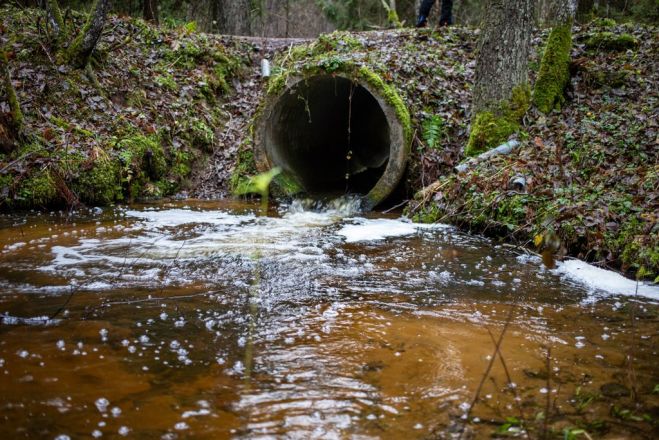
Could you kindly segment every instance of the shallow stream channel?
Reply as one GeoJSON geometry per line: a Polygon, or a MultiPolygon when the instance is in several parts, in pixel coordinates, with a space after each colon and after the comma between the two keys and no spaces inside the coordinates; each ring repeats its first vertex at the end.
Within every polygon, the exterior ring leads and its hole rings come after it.
{"type": "Polygon", "coordinates": [[[537,438],[581,438],[580,429],[593,438],[657,438],[659,375],[657,350],[659,287],[636,282],[572,259],[549,271],[535,255],[442,225],[417,225],[395,214],[360,213],[347,201],[319,206],[297,201],[259,216],[258,204],[180,201],[65,214],[7,214],[0,217],[0,438],[58,439],[101,438],[175,439],[180,438],[313,439],[488,438],[495,435],[537,438]]]}

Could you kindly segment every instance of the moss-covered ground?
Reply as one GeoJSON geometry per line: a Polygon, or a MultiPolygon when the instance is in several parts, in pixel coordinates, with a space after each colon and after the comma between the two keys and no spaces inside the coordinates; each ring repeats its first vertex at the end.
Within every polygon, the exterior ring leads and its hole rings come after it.
{"type": "MultiPolygon", "coordinates": [[[[92,60],[93,79],[85,72],[58,62],[54,47],[38,28],[43,19],[43,11],[5,6],[0,11],[0,27],[4,30],[1,45],[10,55],[12,77],[25,118],[26,136],[13,148],[5,148],[0,157],[0,205],[3,209],[57,207],[79,204],[100,205],[166,196],[185,188],[194,166],[217,147],[216,132],[220,131],[228,115],[219,108],[230,94],[232,79],[239,78],[252,48],[222,40],[218,37],[195,33],[190,26],[177,28],[154,27],[138,19],[110,17],[92,60]]],[[[74,27],[83,26],[84,16],[74,12],[70,18],[74,27]]]]}

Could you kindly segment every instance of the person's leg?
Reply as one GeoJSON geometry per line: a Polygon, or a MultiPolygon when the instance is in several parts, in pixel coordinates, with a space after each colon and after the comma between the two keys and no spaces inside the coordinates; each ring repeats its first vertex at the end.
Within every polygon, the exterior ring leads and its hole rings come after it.
{"type": "Polygon", "coordinates": [[[453,0],[442,0],[440,18],[439,25],[442,26],[452,25],[453,21],[452,12],[453,0]]]}
{"type": "Polygon", "coordinates": [[[420,7],[419,14],[416,27],[422,27],[426,25],[429,14],[431,9],[435,2],[435,0],[423,0],[420,7]]]}

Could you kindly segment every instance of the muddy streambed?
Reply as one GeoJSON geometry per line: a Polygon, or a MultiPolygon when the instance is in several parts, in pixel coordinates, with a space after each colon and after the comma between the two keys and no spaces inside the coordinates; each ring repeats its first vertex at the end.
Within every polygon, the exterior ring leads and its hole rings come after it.
{"type": "Polygon", "coordinates": [[[659,373],[657,366],[657,287],[640,285],[572,260],[550,272],[534,257],[442,225],[420,226],[392,216],[356,214],[349,203],[313,210],[297,202],[258,216],[258,206],[231,202],[181,202],[74,214],[4,215],[0,221],[0,438],[320,438],[457,438],[469,419],[463,438],[500,434],[525,436],[518,423],[523,418],[533,439],[546,430],[563,439],[564,432],[581,426],[594,438],[653,438],[656,434],[659,373]],[[495,342],[506,328],[500,348],[506,367],[495,355],[495,342]],[[481,382],[479,401],[470,408],[481,382]]]}

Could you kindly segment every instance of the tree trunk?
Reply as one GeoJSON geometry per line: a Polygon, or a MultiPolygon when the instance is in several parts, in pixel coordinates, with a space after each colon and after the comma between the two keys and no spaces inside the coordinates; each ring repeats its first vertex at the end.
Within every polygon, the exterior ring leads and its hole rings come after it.
{"type": "Polygon", "coordinates": [[[584,21],[590,19],[593,10],[594,4],[594,0],[579,0],[577,10],[576,16],[579,21],[584,21]]]}
{"type": "Polygon", "coordinates": [[[77,67],[85,67],[87,64],[100,38],[105,22],[110,0],[96,0],[91,12],[86,23],[75,39],[71,44],[68,50],[68,57],[71,63],[77,67]]]}
{"type": "Polygon", "coordinates": [[[65,23],[57,0],[45,0],[45,6],[48,18],[48,22],[52,29],[56,40],[59,44],[63,38],[66,32],[65,23]]]}
{"type": "Polygon", "coordinates": [[[533,92],[533,102],[539,110],[545,113],[549,113],[555,108],[560,108],[564,101],[564,92],[570,80],[570,67],[572,43],[572,27],[576,11],[576,0],[555,0],[550,19],[554,26],[549,36],[543,55],[540,68],[533,92]]]}
{"type": "Polygon", "coordinates": [[[569,22],[573,22],[575,18],[577,11],[577,0],[553,0],[551,4],[550,14],[549,21],[554,25],[560,25],[565,24],[569,22]]]}
{"type": "Polygon", "coordinates": [[[218,32],[231,35],[251,35],[250,16],[250,0],[217,0],[218,17],[216,18],[218,23],[218,32]]]}
{"type": "Polygon", "coordinates": [[[473,99],[472,114],[492,108],[502,101],[510,100],[514,88],[528,84],[528,59],[530,48],[531,31],[533,25],[532,0],[519,0],[514,2],[506,0],[487,0],[482,31],[479,43],[473,99]]]}
{"type": "Polygon", "coordinates": [[[158,24],[159,23],[158,4],[158,0],[143,0],[143,20],[151,22],[158,24]]]}
{"type": "Polygon", "coordinates": [[[385,0],[381,0],[382,4],[384,8],[387,13],[387,20],[392,27],[398,28],[402,27],[397,11],[396,0],[388,0],[388,2],[385,0]]]}
{"type": "Polygon", "coordinates": [[[533,0],[488,0],[478,50],[472,108],[472,122],[469,141],[465,151],[467,155],[474,155],[498,146],[520,129],[520,120],[528,109],[530,98],[530,90],[528,84],[528,60],[533,22],[533,0]]]}
{"type": "Polygon", "coordinates": [[[285,21],[286,19],[285,28],[285,38],[289,38],[289,34],[290,14],[290,0],[285,0],[285,21]]]}

